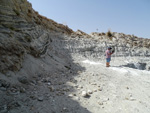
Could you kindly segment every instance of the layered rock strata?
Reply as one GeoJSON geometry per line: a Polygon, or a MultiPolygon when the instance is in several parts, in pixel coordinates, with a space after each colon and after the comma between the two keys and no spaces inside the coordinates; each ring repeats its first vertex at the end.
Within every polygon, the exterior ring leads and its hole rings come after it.
{"type": "Polygon", "coordinates": [[[135,56],[142,56],[146,57],[150,56],[150,40],[148,39],[139,38],[133,35],[126,35],[122,33],[116,33],[112,32],[104,33],[92,33],[89,35],[80,30],[76,32],[72,31],[71,29],[66,26],[57,23],[45,17],[40,15],[32,9],[32,5],[25,0],[1,0],[0,7],[0,52],[0,72],[6,73],[9,70],[13,71],[17,71],[21,68],[24,58],[26,54],[30,54],[36,57],[40,57],[46,54],[48,49],[52,49],[52,48],[56,51],[60,51],[66,55],[65,51],[60,50],[66,50],[70,53],[82,55],[82,56],[95,59],[99,59],[103,57],[105,51],[108,46],[114,46],[116,50],[115,54],[113,56],[117,57],[135,56]],[[57,42],[53,42],[57,38],[61,37],[60,40],[58,38],[57,42]]]}

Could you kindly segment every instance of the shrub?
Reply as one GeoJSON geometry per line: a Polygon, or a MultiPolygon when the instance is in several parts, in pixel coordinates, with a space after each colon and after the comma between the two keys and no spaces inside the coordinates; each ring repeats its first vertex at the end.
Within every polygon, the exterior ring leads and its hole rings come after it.
{"type": "Polygon", "coordinates": [[[100,34],[105,35],[105,33],[103,32],[100,34]]]}
{"type": "Polygon", "coordinates": [[[108,32],[105,34],[109,37],[112,37],[113,35],[111,31],[109,29],[108,32]]]}

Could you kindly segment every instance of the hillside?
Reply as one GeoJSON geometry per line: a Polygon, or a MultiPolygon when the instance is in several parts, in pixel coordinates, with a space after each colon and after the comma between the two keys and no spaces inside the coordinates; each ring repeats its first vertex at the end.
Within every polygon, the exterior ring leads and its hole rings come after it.
{"type": "MultiPolygon", "coordinates": [[[[137,99],[136,104],[132,106],[134,110],[127,107],[134,103],[127,102],[125,103],[128,113],[138,112],[144,113],[143,106],[145,109],[145,113],[149,113],[150,110],[148,102],[150,98],[149,91],[143,91],[144,95],[136,90],[132,90],[133,88],[140,87],[140,90],[146,90],[150,84],[149,78],[150,62],[149,58],[150,56],[150,39],[139,38],[133,35],[127,35],[123,33],[110,32],[104,33],[98,33],[94,32],[90,34],[85,33],[81,30],[75,31],[68,27],[58,23],[39,14],[33,9],[31,4],[26,0],[0,0],[0,102],[0,113],[54,113],[68,112],[71,113],[101,113],[113,113],[107,109],[104,109],[108,103],[111,110],[115,110],[117,105],[117,101],[122,102],[122,98],[118,97],[121,93],[125,92],[121,88],[129,87],[130,91],[125,93],[137,93],[135,97],[138,98],[139,94],[145,97],[140,96],[141,101],[137,99]],[[109,45],[115,48],[115,54],[113,54],[114,61],[112,65],[115,67],[110,67],[108,71],[105,66],[105,58],[104,54],[106,49],[109,45]],[[81,92],[88,90],[92,90],[92,91],[89,97],[84,97],[81,92]],[[115,97],[110,101],[102,97],[107,95],[111,98],[115,95],[112,90],[116,91],[116,99],[115,97]],[[97,65],[92,65],[82,62],[88,60],[99,63],[97,65]],[[124,73],[118,72],[114,70],[123,70],[124,73]],[[135,83],[134,79],[140,82],[142,84],[135,83]],[[123,80],[124,85],[120,87],[119,86],[123,80]],[[133,73],[137,71],[137,78],[133,73]],[[130,81],[125,84],[125,79],[130,81]],[[112,89],[107,86],[107,82],[112,88],[112,89]],[[111,106],[114,101],[116,106],[111,106]],[[135,107],[136,105],[141,107],[139,109],[135,107]],[[103,87],[106,86],[104,90],[102,90],[103,87]],[[112,95],[109,95],[109,90],[112,95]],[[103,96],[98,98],[98,95],[103,96]],[[106,102],[99,102],[102,100],[106,102]],[[114,78],[111,77],[112,73],[114,78]],[[97,85],[94,85],[95,81],[97,85]]],[[[116,113],[124,113],[125,108],[122,108],[122,111],[113,111],[116,113]]],[[[125,100],[130,100],[128,96],[125,100]]]]}

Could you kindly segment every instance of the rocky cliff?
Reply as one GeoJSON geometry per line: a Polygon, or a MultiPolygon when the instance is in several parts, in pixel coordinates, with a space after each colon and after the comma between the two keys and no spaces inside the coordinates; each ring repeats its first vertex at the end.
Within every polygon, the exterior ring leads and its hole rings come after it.
{"type": "MultiPolygon", "coordinates": [[[[0,92],[1,99],[0,108],[0,112],[7,112],[14,108],[22,106],[23,111],[27,109],[27,112],[29,112],[32,106],[31,100],[37,99],[39,101],[43,101],[43,97],[36,96],[32,94],[32,90],[38,88],[37,84],[45,83],[55,85],[57,84],[60,88],[64,88],[61,95],[59,89],[57,92],[59,96],[64,94],[68,86],[63,85],[69,80],[75,82],[72,78],[85,68],[75,63],[73,58],[74,56],[87,58],[94,60],[104,60],[104,52],[108,46],[113,46],[116,51],[113,57],[125,57],[129,56],[131,57],[135,56],[150,57],[150,39],[139,38],[133,35],[128,35],[121,33],[110,32],[104,33],[95,33],[87,34],[80,30],[76,32],[66,26],[59,24],[52,20],[40,15],[33,9],[31,4],[26,0],[0,0],[0,79],[0,92]],[[30,109],[26,104],[30,104],[30,109]],[[14,97],[19,94],[21,96],[14,97]],[[19,101],[15,101],[16,97],[19,101]],[[23,101],[25,103],[18,103],[23,101]]],[[[53,93],[54,88],[48,85],[48,89],[40,89],[40,91],[46,94],[45,90],[49,90],[52,91],[49,97],[53,96],[57,93],[53,93]]],[[[80,106],[79,110],[87,113],[89,112],[81,108],[80,106]]],[[[75,102],[69,101],[70,103],[74,103],[74,105],[79,105],[75,102]]],[[[21,112],[20,109],[17,111],[16,109],[12,112],[21,112]]],[[[57,102],[59,105],[60,103],[58,100],[57,102]]],[[[55,108],[54,111],[58,111],[55,108]]]]}
{"type": "Polygon", "coordinates": [[[75,36],[77,37],[70,40],[72,40],[71,43],[73,43],[71,47],[73,51],[72,52],[74,51],[85,54],[85,52],[89,54],[85,56],[89,56],[90,53],[92,55],[96,56],[93,58],[97,58],[103,56],[106,49],[110,46],[114,47],[116,51],[114,56],[118,57],[119,56],[125,57],[130,56],[150,56],[150,40],[148,39],[139,38],[133,35],[126,35],[122,33],[120,33],[110,32],[111,36],[110,36],[106,33],[91,33],[89,38],[82,38],[86,35],[80,36],[75,36]]]}
{"type": "Polygon", "coordinates": [[[8,70],[15,71],[19,70],[26,54],[30,54],[36,57],[40,57],[41,55],[46,53],[48,47],[52,41],[52,36],[57,34],[55,33],[63,34],[68,35],[72,33],[73,31],[66,26],[59,24],[58,24],[52,20],[46,18],[38,14],[38,12],[34,11],[32,8],[31,4],[29,3],[25,0],[1,0],[0,3],[0,54],[0,70],[1,72],[5,72],[8,70]]]}
{"type": "Polygon", "coordinates": [[[150,40],[148,39],[139,38],[135,36],[131,35],[126,35],[122,33],[115,33],[111,32],[105,33],[92,33],[89,35],[79,30],[76,33],[66,26],[57,23],[47,18],[40,15],[32,9],[32,5],[25,0],[1,0],[0,7],[0,38],[1,42],[0,47],[1,52],[0,59],[1,59],[0,64],[0,71],[5,72],[8,70],[15,71],[19,70],[26,54],[30,54],[35,57],[39,57],[45,54],[49,45],[53,45],[52,44],[53,37],[68,37],[65,41],[60,42],[67,46],[62,48],[68,49],[71,52],[75,52],[83,54],[85,56],[90,56],[97,58],[102,56],[107,46],[113,46],[116,48],[116,52],[115,56],[150,56],[150,49],[149,51],[150,44],[150,40]]]}

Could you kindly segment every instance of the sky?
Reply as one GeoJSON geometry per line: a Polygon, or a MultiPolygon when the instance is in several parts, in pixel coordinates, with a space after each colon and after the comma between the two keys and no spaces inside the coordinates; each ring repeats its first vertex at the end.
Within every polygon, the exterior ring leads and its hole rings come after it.
{"type": "Polygon", "coordinates": [[[106,32],[109,30],[113,31],[111,32],[116,32],[123,33],[133,35],[144,38],[150,38],[150,0],[28,0],[32,5],[33,9],[37,11],[42,15],[55,21],[62,24],[67,25],[67,26],[75,31],[79,29],[89,34],[89,33],[94,32],[106,32]]]}

